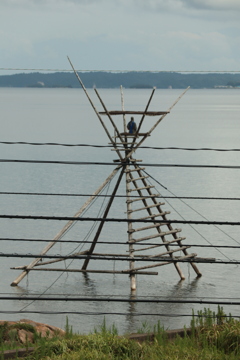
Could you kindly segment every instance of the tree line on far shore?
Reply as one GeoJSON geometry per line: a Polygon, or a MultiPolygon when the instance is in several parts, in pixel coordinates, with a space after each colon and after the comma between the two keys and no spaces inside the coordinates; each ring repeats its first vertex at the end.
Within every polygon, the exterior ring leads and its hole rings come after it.
{"type": "MultiPolygon", "coordinates": [[[[155,87],[164,89],[169,88],[185,88],[189,86],[194,89],[207,88],[240,88],[240,74],[226,73],[189,73],[163,72],[120,72],[116,73],[112,72],[102,72],[84,72],[78,73],[87,89],[95,87],[100,88],[117,88],[122,85],[125,88],[151,88],[155,87]]],[[[0,76],[0,87],[23,87],[56,88],[61,87],[76,88],[80,86],[76,77],[73,73],[60,72],[48,73],[33,72],[35,73],[22,73],[10,75],[4,75],[0,76]]]]}

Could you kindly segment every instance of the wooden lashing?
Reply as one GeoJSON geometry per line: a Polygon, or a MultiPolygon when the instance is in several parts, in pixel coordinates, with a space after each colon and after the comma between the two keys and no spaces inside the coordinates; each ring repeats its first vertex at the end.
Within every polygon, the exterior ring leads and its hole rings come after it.
{"type": "Polygon", "coordinates": [[[118,157],[114,162],[120,163],[75,215],[77,219],[121,168],[121,171],[104,213],[89,249],[73,255],[77,257],[81,256],[85,259],[81,269],[40,268],[39,265],[46,265],[65,260],[69,257],[40,262],[41,256],[47,253],[66,232],[74,221],[69,221],[64,227],[43,250],[37,259],[33,260],[28,266],[15,267],[14,270],[24,270],[11,285],[16,286],[31,271],[57,271],[122,274],[127,274],[130,278],[130,286],[132,291],[136,290],[136,275],[158,275],[157,271],[149,271],[149,269],[169,264],[174,265],[181,279],[185,279],[184,275],[180,268],[178,260],[188,261],[198,276],[202,276],[193,260],[197,255],[188,253],[189,246],[183,246],[182,241],[186,238],[178,236],[182,229],[174,229],[170,223],[166,223],[168,211],[163,210],[164,201],[159,200],[160,194],[153,192],[154,187],[148,183],[147,176],[142,167],[138,163],[142,160],[137,160],[132,157],[135,152],[182,97],[189,88],[185,90],[167,111],[148,111],[156,88],[153,89],[144,111],[128,111],[124,109],[123,90],[121,86],[121,110],[108,110],[97,90],[95,89],[96,94],[103,108],[102,112],[97,111],[81,79],[68,58],[70,64],[89,101],[106,133],[118,157]],[[120,254],[106,254],[93,252],[97,243],[120,184],[125,172],[126,178],[126,200],[128,227],[128,255],[129,269],[117,270],[95,270],[87,269],[90,261],[94,256],[103,259],[110,256],[120,259],[127,256],[120,254]],[[141,117],[136,133],[130,135],[127,131],[127,124],[126,115],[134,114],[141,117]],[[146,134],[140,132],[143,122],[148,116],[161,116],[146,134]],[[123,115],[123,132],[120,132],[113,119],[113,115],[123,115]],[[114,136],[112,136],[101,116],[107,116],[114,131],[114,136]],[[152,244],[153,238],[157,243],[152,244]],[[140,220],[139,224],[133,220],[140,220]]]}

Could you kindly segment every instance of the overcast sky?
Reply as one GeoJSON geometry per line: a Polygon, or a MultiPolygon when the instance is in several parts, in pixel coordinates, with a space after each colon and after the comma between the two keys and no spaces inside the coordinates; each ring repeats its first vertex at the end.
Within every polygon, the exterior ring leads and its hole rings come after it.
{"type": "MultiPolygon", "coordinates": [[[[0,0],[0,68],[55,69],[70,69],[67,54],[77,69],[88,70],[158,70],[171,71],[184,70],[221,71],[240,70],[240,0],[0,0]]],[[[0,71],[0,75],[13,73],[8,71],[0,71]]]]}

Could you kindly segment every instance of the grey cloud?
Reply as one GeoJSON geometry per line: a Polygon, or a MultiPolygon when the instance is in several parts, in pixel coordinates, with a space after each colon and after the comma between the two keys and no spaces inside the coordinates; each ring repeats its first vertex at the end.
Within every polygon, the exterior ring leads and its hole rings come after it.
{"type": "Polygon", "coordinates": [[[240,10],[240,4],[239,0],[182,0],[182,3],[186,6],[190,8],[194,8],[206,10],[217,10],[215,11],[221,10],[219,11],[225,10],[229,11],[240,10]]]}
{"type": "Polygon", "coordinates": [[[85,5],[89,5],[93,3],[99,3],[100,1],[104,2],[107,0],[1,0],[1,4],[0,5],[4,5],[9,7],[13,6],[22,7],[30,7],[35,5],[42,6],[49,5],[53,5],[57,6],[63,4],[74,4],[85,5]]]}
{"type": "Polygon", "coordinates": [[[146,10],[160,11],[162,10],[175,11],[187,9],[192,10],[196,9],[201,10],[211,10],[220,11],[224,10],[231,11],[240,11],[240,1],[238,0],[1,0],[1,5],[10,6],[25,7],[35,5],[35,4],[39,6],[44,5],[51,5],[55,4],[57,6],[61,4],[70,4],[83,5],[87,6],[93,4],[109,3],[110,5],[114,5],[113,1],[117,4],[128,7],[132,4],[136,7],[140,8],[144,8],[146,10]]]}
{"type": "Polygon", "coordinates": [[[173,11],[173,12],[181,10],[198,10],[227,11],[240,11],[240,0],[133,0],[136,6],[140,6],[151,11],[173,11]]]}

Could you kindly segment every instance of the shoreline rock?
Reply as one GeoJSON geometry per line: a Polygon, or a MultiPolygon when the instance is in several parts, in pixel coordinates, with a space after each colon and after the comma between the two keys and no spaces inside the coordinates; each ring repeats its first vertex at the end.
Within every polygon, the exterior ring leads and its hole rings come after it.
{"type": "Polygon", "coordinates": [[[33,321],[28,319],[22,319],[18,321],[4,321],[0,320],[0,324],[1,334],[4,342],[8,342],[13,340],[21,344],[30,343],[35,343],[35,336],[39,336],[45,338],[51,338],[55,336],[65,336],[65,331],[60,328],[50,325],[33,321]]]}

